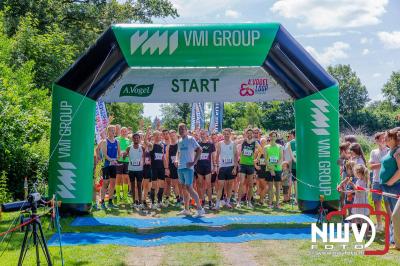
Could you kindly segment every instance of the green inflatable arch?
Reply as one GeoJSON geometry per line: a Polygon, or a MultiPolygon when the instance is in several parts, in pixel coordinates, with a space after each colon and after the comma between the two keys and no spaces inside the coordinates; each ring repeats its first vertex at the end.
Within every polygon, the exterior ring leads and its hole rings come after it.
{"type": "Polygon", "coordinates": [[[318,208],[320,194],[325,196],[325,205],[331,209],[338,209],[339,197],[336,187],[339,181],[339,169],[336,163],[339,143],[338,84],[299,44],[279,23],[262,23],[255,24],[142,25],[134,24],[119,24],[111,27],[53,84],[52,103],[51,148],[49,171],[49,195],[56,194],[62,202],[62,211],[85,212],[89,210],[92,198],[95,109],[96,100],[101,99],[107,102],[232,102],[236,101],[257,102],[295,98],[298,193],[299,209],[304,212],[315,212],[318,208]]]}

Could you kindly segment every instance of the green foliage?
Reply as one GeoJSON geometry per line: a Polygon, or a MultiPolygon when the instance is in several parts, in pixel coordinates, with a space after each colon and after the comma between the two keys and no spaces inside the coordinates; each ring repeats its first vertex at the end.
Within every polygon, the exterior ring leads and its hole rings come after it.
{"type": "Polygon", "coordinates": [[[190,122],[191,105],[187,103],[186,103],[180,103],[176,104],[162,104],[161,107],[161,111],[162,115],[161,118],[161,122],[162,126],[168,129],[173,129],[177,130],[179,122],[180,123],[185,123],[189,126],[190,122]]]}
{"type": "Polygon", "coordinates": [[[112,115],[114,117],[113,124],[119,124],[122,126],[128,127],[132,127],[133,132],[137,131],[139,128],[139,122],[142,118],[143,112],[143,104],[133,103],[112,103],[106,105],[109,115],[112,115]]]}
{"type": "Polygon", "coordinates": [[[0,204],[12,201],[12,198],[8,189],[7,180],[7,176],[5,171],[2,171],[0,174],[0,204]]]}
{"type": "Polygon", "coordinates": [[[345,115],[354,113],[361,110],[366,104],[369,101],[368,94],[366,87],[362,84],[359,78],[355,72],[351,69],[350,65],[342,65],[340,64],[335,66],[330,66],[326,69],[339,83],[340,90],[339,93],[339,110],[341,114],[345,115]]]}
{"type": "Polygon", "coordinates": [[[400,108],[400,71],[396,71],[398,72],[392,72],[392,73],[388,81],[384,85],[384,86],[382,90],[383,94],[386,98],[394,107],[399,108],[400,108]]]}
{"type": "Polygon", "coordinates": [[[267,102],[263,103],[261,108],[263,112],[263,117],[262,115],[261,121],[262,127],[268,130],[275,130],[279,129],[284,130],[290,130],[295,128],[294,106],[293,101],[282,101],[280,102],[276,101],[271,102],[267,102]]]}

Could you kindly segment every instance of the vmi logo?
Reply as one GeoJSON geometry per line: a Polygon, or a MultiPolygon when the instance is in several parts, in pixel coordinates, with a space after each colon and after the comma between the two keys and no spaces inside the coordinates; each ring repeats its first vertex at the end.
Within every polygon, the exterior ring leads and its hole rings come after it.
{"type": "Polygon", "coordinates": [[[76,183],[74,179],[76,176],[72,170],[76,170],[76,168],[72,163],[68,162],[59,162],[61,169],[62,170],[58,170],[59,175],[58,178],[60,182],[60,184],[56,186],[58,187],[57,194],[61,196],[63,198],[75,198],[75,196],[71,191],[75,190],[74,184],[76,183]]]}
{"type": "Polygon", "coordinates": [[[328,123],[329,119],[325,114],[325,113],[329,113],[329,110],[326,108],[329,104],[324,100],[311,100],[311,102],[318,108],[311,108],[313,121],[311,121],[315,127],[312,130],[315,134],[321,136],[321,135],[325,136],[329,135],[329,131],[325,128],[329,127],[328,123]]]}
{"type": "Polygon", "coordinates": [[[139,48],[141,45],[141,55],[145,54],[149,49],[152,56],[158,48],[158,54],[160,55],[169,47],[169,56],[177,49],[178,45],[178,31],[176,31],[171,34],[167,30],[160,35],[158,30],[149,37],[148,31],[144,31],[141,35],[139,31],[137,31],[132,35],[130,40],[131,54],[134,54],[139,48]]]}

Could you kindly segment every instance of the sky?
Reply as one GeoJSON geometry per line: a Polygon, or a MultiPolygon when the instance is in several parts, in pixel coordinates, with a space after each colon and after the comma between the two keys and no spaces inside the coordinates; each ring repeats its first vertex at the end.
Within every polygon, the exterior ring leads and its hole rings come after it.
{"type": "MultiPolygon", "coordinates": [[[[164,24],[183,23],[225,23],[280,22],[310,54],[323,66],[339,64],[350,64],[368,90],[370,99],[375,100],[382,99],[381,89],[389,78],[392,72],[400,70],[400,0],[278,0],[274,1],[263,0],[171,0],[172,4],[177,8],[180,18],[155,19],[154,23],[164,24]]],[[[160,104],[144,104],[144,116],[158,117],[162,114],[159,109],[160,104]]]]}

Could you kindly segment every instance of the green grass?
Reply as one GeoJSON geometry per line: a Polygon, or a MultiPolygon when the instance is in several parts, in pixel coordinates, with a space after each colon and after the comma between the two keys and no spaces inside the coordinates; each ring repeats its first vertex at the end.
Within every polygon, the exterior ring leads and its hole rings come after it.
{"type": "MultiPolygon", "coordinates": [[[[140,256],[151,250],[161,256],[156,264],[165,265],[225,265],[224,256],[214,243],[189,243],[187,244],[177,244],[153,248],[140,248],[112,245],[97,245],[69,246],[63,247],[64,258],[67,265],[131,265],[135,255],[140,256]]],[[[367,263],[371,265],[400,265],[400,252],[392,250],[386,256],[339,256],[317,255],[310,252],[310,240],[270,240],[268,241],[254,241],[243,244],[250,247],[251,256],[261,265],[275,265],[279,264],[286,265],[359,265],[367,263]]],[[[129,227],[102,226],[90,227],[73,227],[69,225],[74,218],[70,217],[61,219],[62,232],[88,232],[117,231],[145,234],[173,231],[207,230],[203,227],[199,226],[175,227],[164,227],[142,230],[129,227]]],[[[246,208],[239,210],[223,210],[219,212],[211,212],[211,215],[233,215],[242,214],[273,215],[283,215],[299,213],[296,206],[286,205],[281,210],[257,207],[253,210],[246,208]]],[[[4,243],[0,244],[0,252],[6,250],[0,258],[0,265],[16,265],[18,260],[20,245],[22,243],[23,233],[15,232],[12,237],[8,246],[4,243]]],[[[230,225],[219,229],[212,228],[208,230],[228,230],[244,228],[266,228],[308,227],[308,224],[256,224],[252,225],[230,225]]],[[[96,211],[90,216],[101,217],[112,215],[122,217],[144,217],[136,213],[132,213],[127,207],[108,212],[102,211],[96,211]]],[[[0,232],[6,231],[10,223],[19,214],[15,213],[3,213],[0,222],[0,232]]],[[[166,217],[175,216],[179,208],[170,207],[166,210],[151,214],[150,217],[166,217]]],[[[50,252],[55,265],[61,265],[59,247],[50,247],[50,252]]],[[[47,239],[55,232],[48,228],[48,218],[44,217],[42,221],[45,234],[47,239]]],[[[32,247],[27,256],[25,265],[31,265],[35,264],[32,247]]],[[[380,243],[376,245],[382,249],[382,235],[379,235],[380,243]]]]}

